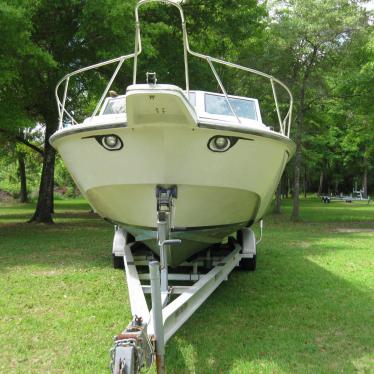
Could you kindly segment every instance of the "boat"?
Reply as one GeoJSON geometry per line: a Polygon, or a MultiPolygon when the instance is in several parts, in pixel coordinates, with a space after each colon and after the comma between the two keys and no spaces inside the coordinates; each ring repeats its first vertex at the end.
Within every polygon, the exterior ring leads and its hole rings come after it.
{"type": "Polygon", "coordinates": [[[142,51],[138,7],[153,1],[143,0],[137,4],[136,13],[135,51],[131,54],[122,56],[78,70],[65,76],[56,87],[56,95],[59,113],[59,130],[50,137],[50,143],[59,153],[82,194],[100,216],[122,228],[137,242],[141,242],[156,254],[160,255],[157,230],[159,202],[167,196],[167,209],[169,213],[170,238],[182,241],[178,246],[168,246],[167,251],[168,266],[175,267],[205,249],[223,241],[227,236],[262,220],[264,216],[287,163],[295,152],[295,144],[290,138],[292,96],[287,86],[274,77],[265,73],[192,51],[189,45],[186,25],[182,9],[178,2],[169,0],[162,2],[179,8],[182,22],[186,87],[179,87],[166,82],[158,82],[156,72],[148,72],[142,83],[138,83],[137,65],[142,51]],[[262,77],[268,80],[274,96],[274,110],[277,114],[279,123],[277,129],[263,123],[259,102],[256,98],[252,98],[228,94],[215,68],[218,64],[262,77]],[[92,115],[80,123],[74,119],[74,111],[67,111],[69,81],[73,76],[115,63],[115,70],[92,115]],[[189,87],[189,56],[194,56],[205,61],[210,67],[221,92],[204,92],[189,87]],[[118,94],[110,90],[125,60],[134,59],[133,81],[123,93],[118,94]],[[279,87],[289,95],[289,108],[282,118],[277,96],[279,87]]]}
{"type": "Polygon", "coordinates": [[[256,247],[258,243],[251,228],[257,221],[261,223],[286,165],[295,152],[295,144],[290,138],[290,131],[293,101],[291,92],[286,85],[271,75],[246,67],[195,52],[189,46],[187,30],[181,2],[173,0],[140,0],[135,7],[135,49],[132,53],[80,69],[65,76],[55,88],[59,115],[59,129],[50,139],[50,143],[60,154],[66,166],[83,195],[99,215],[115,225],[113,245],[113,263],[115,267],[124,267],[133,321],[115,338],[111,356],[111,374],[138,374],[145,367],[150,368],[155,359],[158,374],[165,374],[165,344],[237,265],[252,272],[256,267],[256,247]],[[143,82],[138,82],[137,65],[142,51],[139,12],[140,7],[152,2],[157,2],[175,7],[179,10],[182,23],[186,87],[180,87],[168,82],[158,82],[156,72],[148,72],[143,82]],[[228,94],[216,69],[217,64],[262,77],[270,82],[278,124],[276,128],[263,123],[259,99],[228,94]],[[78,75],[115,64],[114,71],[92,114],[82,121],[75,120],[74,115],[83,111],[72,109],[72,101],[68,94],[70,80],[78,75]],[[209,65],[220,92],[207,92],[189,87],[189,55],[201,59],[209,65]],[[133,58],[133,80],[123,93],[114,92],[111,88],[124,62],[133,58]],[[287,111],[278,102],[279,87],[290,97],[287,111]],[[152,311],[148,307],[145,292],[152,295],[152,311]],[[148,264],[149,274],[143,271],[148,264]],[[229,236],[227,244],[220,244],[229,236]],[[136,247],[141,242],[141,251],[136,247]]]}

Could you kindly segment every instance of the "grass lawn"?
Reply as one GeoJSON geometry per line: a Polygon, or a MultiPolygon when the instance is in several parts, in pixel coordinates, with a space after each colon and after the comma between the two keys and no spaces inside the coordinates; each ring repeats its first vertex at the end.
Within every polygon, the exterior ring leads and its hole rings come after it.
{"type": "MultiPolygon", "coordinates": [[[[253,274],[235,270],[230,276],[168,343],[166,360],[169,373],[374,373],[374,205],[359,205],[336,202],[326,205],[315,199],[302,200],[303,223],[291,224],[288,219],[291,207],[289,201],[284,202],[283,215],[267,217],[265,221],[265,236],[258,250],[258,269],[253,274]]],[[[0,373],[108,373],[109,351],[114,335],[122,330],[131,318],[123,272],[111,269],[111,246],[113,227],[89,212],[86,203],[81,200],[56,201],[55,225],[48,226],[24,223],[33,213],[33,205],[0,206],[0,373]]]]}

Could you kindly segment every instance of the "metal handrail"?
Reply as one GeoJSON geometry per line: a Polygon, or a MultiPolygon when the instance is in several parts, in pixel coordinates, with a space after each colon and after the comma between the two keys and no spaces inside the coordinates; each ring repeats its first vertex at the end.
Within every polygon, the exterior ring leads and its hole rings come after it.
{"type": "Polygon", "coordinates": [[[66,111],[65,106],[67,96],[69,81],[71,77],[89,70],[100,68],[100,67],[118,62],[117,66],[102,95],[91,117],[95,116],[99,110],[104,100],[124,61],[134,57],[133,78],[133,84],[136,84],[137,78],[138,57],[142,51],[140,27],[139,8],[143,5],[154,2],[175,6],[179,11],[182,23],[185,73],[186,91],[188,96],[190,90],[189,83],[188,54],[206,61],[212,70],[213,74],[219,85],[229,107],[239,123],[240,119],[231,104],[228,95],[218,74],[212,63],[215,63],[244,71],[269,79],[272,89],[281,134],[289,137],[292,119],[293,97],[291,92],[285,84],[273,76],[257,70],[202,54],[191,50],[189,44],[186,23],[180,0],[140,0],[135,7],[135,49],[134,53],[122,56],[83,68],[77,70],[64,76],[57,84],[55,92],[59,116],[59,126],[63,127],[64,115],[65,113],[73,123],[77,123],[73,116],[66,111]],[[280,111],[279,106],[275,83],[279,85],[286,91],[289,96],[289,107],[286,115],[282,118],[280,111]],[[60,85],[65,82],[63,98],[61,102],[58,92],[60,85]]]}
{"type": "Polygon", "coordinates": [[[221,89],[221,90],[225,97],[227,103],[230,109],[230,110],[236,118],[239,124],[240,123],[241,123],[240,119],[234,110],[231,104],[226,91],[222,82],[212,62],[211,63],[211,59],[207,59],[207,61],[218,83],[221,89]]]}
{"type": "Polygon", "coordinates": [[[112,64],[118,62],[117,68],[116,68],[99,101],[92,115],[93,116],[96,114],[104,99],[110,87],[117,75],[124,61],[134,57],[135,53],[125,55],[112,59],[82,68],[65,75],[57,84],[55,90],[55,96],[57,104],[59,116],[59,127],[62,128],[63,126],[64,113],[68,115],[72,122],[78,123],[73,117],[65,108],[65,106],[70,78],[78,74],[91,70],[99,68],[106,65],[112,64]],[[59,88],[64,81],[65,83],[64,94],[61,102],[58,92],[59,88]]]}
{"type": "Polygon", "coordinates": [[[272,87],[274,87],[274,82],[280,85],[288,93],[289,97],[289,107],[287,112],[283,120],[281,118],[278,101],[275,89],[273,88],[273,96],[276,107],[280,129],[282,134],[288,137],[290,136],[290,131],[292,119],[293,97],[291,92],[285,84],[271,75],[246,67],[236,64],[198,53],[193,51],[188,47],[188,52],[192,55],[199,58],[204,59],[209,62],[215,62],[219,64],[245,71],[257,75],[264,77],[270,80],[272,87]]]}

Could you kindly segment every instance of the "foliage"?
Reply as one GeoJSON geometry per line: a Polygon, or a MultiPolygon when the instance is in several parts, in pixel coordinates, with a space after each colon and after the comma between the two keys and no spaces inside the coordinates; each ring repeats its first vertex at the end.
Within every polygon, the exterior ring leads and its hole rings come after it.
{"type": "Polygon", "coordinates": [[[7,141],[3,141],[3,145],[0,149],[0,190],[2,190],[12,194],[14,198],[18,198],[20,193],[20,182],[18,158],[17,154],[22,154],[25,161],[27,172],[28,191],[31,197],[37,196],[37,188],[40,180],[41,164],[41,155],[36,156],[34,151],[22,144],[7,141]]]}
{"type": "Polygon", "coordinates": [[[307,174],[306,170],[316,169],[315,180],[319,177],[320,171],[325,172],[328,164],[334,166],[334,171],[329,173],[336,185],[341,177],[341,169],[337,174],[340,164],[340,157],[336,157],[340,146],[344,148],[344,142],[337,142],[335,135],[342,130],[330,125],[335,121],[329,116],[331,107],[326,100],[333,98],[334,92],[328,84],[328,78],[335,72],[334,67],[338,65],[340,74],[345,67],[341,64],[342,57],[352,48],[353,42],[362,31],[368,29],[368,19],[363,9],[356,3],[345,0],[336,0],[325,2],[314,0],[301,1],[297,0],[290,1],[274,1],[272,22],[269,28],[269,37],[275,41],[275,47],[271,46],[275,53],[270,49],[268,53],[272,58],[273,64],[279,69],[279,73],[291,87],[295,98],[295,124],[294,135],[297,148],[294,164],[294,208],[292,214],[294,220],[299,219],[298,201],[302,174],[307,174]]]}
{"type": "Polygon", "coordinates": [[[15,123],[22,124],[29,123],[29,119],[21,101],[22,95],[20,72],[21,72],[21,62],[28,54],[32,46],[30,38],[31,23],[24,8],[3,1],[0,7],[0,23],[2,26],[2,31],[0,34],[0,88],[0,121],[1,127],[11,128],[15,123]]]}

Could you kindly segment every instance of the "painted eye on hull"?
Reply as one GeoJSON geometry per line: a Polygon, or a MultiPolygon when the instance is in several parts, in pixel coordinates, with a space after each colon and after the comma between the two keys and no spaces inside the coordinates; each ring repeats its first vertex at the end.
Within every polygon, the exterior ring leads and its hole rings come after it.
{"type": "Polygon", "coordinates": [[[224,152],[231,148],[237,142],[236,138],[227,137],[223,136],[215,136],[208,140],[208,147],[211,151],[216,152],[224,152]]]}
{"type": "Polygon", "coordinates": [[[102,147],[109,151],[117,151],[123,148],[123,143],[122,139],[118,136],[113,134],[110,134],[106,135],[98,135],[94,136],[84,137],[84,139],[94,138],[102,147]]]}
{"type": "Polygon", "coordinates": [[[237,143],[239,139],[251,141],[254,139],[237,137],[227,136],[216,135],[209,139],[207,146],[208,146],[208,149],[214,152],[225,152],[231,148],[237,143]]]}
{"type": "Polygon", "coordinates": [[[118,136],[114,135],[109,135],[101,137],[101,143],[103,146],[105,148],[112,151],[121,149],[123,145],[121,140],[118,136]]]}
{"type": "Polygon", "coordinates": [[[230,147],[231,142],[229,138],[223,137],[216,137],[211,143],[211,147],[218,151],[222,151],[222,152],[226,150],[230,147]]]}

